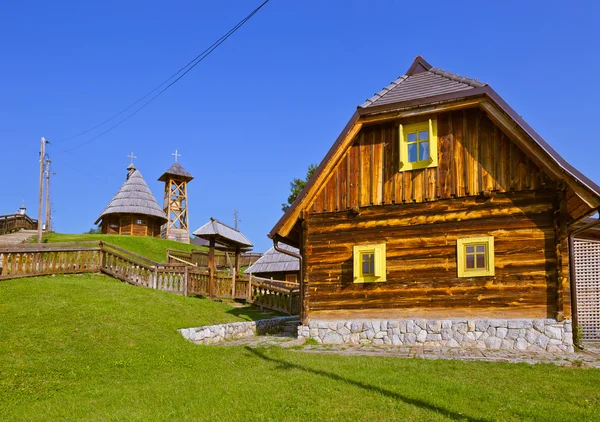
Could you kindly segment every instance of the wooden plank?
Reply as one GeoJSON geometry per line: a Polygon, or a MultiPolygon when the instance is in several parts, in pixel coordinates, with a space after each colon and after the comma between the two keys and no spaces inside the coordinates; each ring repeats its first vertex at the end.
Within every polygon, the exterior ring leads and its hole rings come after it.
{"type": "Polygon", "coordinates": [[[360,165],[360,147],[358,143],[355,143],[352,147],[350,151],[349,159],[350,171],[350,190],[348,194],[349,200],[349,208],[358,206],[359,200],[359,195],[360,185],[359,181],[360,165]]]}
{"type": "Polygon", "coordinates": [[[484,115],[482,115],[479,124],[480,159],[480,169],[481,191],[493,191],[496,189],[494,176],[495,172],[495,162],[494,158],[495,144],[495,128],[492,122],[484,115]]]}
{"type": "Polygon", "coordinates": [[[439,169],[437,182],[439,187],[440,197],[445,198],[450,198],[452,193],[452,178],[451,174],[452,168],[452,159],[451,148],[452,136],[449,123],[450,117],[449,113],[444,113],[438,117],[438,169],[439,169]]]}
{"type": "Polygon", "coordinates": [[[465,138],[463,129],[464,125],[463,113],[452,113],[453,120],[452,121],[454,137],[454,141],[453,145],[454,149],[453,160],[453,166],[455,170],[454,174],[455,176],[455,195],[458,197],[462,197],[466,196],[467,189],[464,169],[465,167],[465,138]]]}
{"type": "Polygon", "coordinates": [[[395,202],[395,180],[398,169],[396,164],[397,160],[396,156],[396,152],[393,128],[390,124],[383,129],[383,147],[382,151],[383,159],[383,197],[382,202],[385,204],[390,204],[395,202]]]}
{"type": "Polygon", "coordinates": [[[360,142],[360,169],[359,174],[360,178],[359,185],[359,207],[369,206],[371,203],[371,147],[369,132],[366,133],[361,133],[360,142]]]}
{"type": "Polygon", "coordinates": [[[339,210],[348,209],[348,190],[349,176],[348,157],[347,153],[343,158],[340,164],[338,171],[338,180],[339,184],[338,189],[338,204],[337,206],[339,210]]]}
{"type": "Polygon", "coordinates": [[[385,129],[380,127],[378,131],[375,132],[376,137],[374,138],[372,147],[373,159],[373,163],[372,167],[373,171],[373,204],[380,205],[384,202],[383,198],[384,180],[385,164],[384,157],[385,129]]]}

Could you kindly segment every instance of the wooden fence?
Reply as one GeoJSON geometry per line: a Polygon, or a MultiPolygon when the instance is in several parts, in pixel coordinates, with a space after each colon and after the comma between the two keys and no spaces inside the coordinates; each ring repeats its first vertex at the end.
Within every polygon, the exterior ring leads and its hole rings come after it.
{"type": "MultiPolygon", "coordinates": [[[[185,295],[210,295],[210,276],[208,270],[183,263],[158,263],[114,245],[103,242],[80,242],[76,243],[37,244],[12,246],[0,248],[0,280],[13,278],[57,274],[88,273],[103,273],[134,285],[185,295]]],[[[217,272],[214,277],[212,293],[216,297],[242,299],[262,307],[290,314],[297,314],[299,310],[299,293],[298,284],[289,282],[269,280],[241,274],[236,275],[234,283],[233,275],[217,272]]]]}
{"type": "Polygon", "coordinates": [[[0,215],[0,235],[12,232],[20,229],[33,230],[37,229],[37,220],[32,219],[26,215],[22,214],[12,214],[8,215],[0,215]]]}
{"type": "MultiPolygon", "coordinates": [[[[184,262],[195,265],[198,267],[208,267],[208,251],[204,250],[193,250],[190,252],[181,251],[179,250],[167,249],[167,262],[172,263],[180,263],[184,262]]],[[[233,254],[228,254],[217,250],[215,253],[215,268],[221,268],[232,267],[234,258],[233,254]]],[[[256,262],[263,254],[257,253],[244,253],[240,255],[239,262],[239,266],[249,266],[256,262]]]]}

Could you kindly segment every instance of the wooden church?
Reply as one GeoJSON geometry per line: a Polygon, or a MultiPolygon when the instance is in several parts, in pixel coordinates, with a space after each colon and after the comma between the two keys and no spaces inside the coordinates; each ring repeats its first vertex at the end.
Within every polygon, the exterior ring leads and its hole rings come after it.
{"type": "Polygon", "coordinates": [[[128,172],[126,180],[94,224],[100,225],[102,234],[114,234],[140,236],[161,237],[161,227],[167,220],[165,213],[159,205],[140,172],[132,163],[127,168],[128,172]]]}
{"type": "Polygon", "coordinates": [[[573,288],[568,266],[573,254],[569,247],[569,233],[578,222],[595,213],[600,206],[600,187],[562,159],[488,84],[431,66],[419,55],[404,75],[359,106],[297,199],[268,235],[274,240],[298,247],[302,259],[301,278],[303,334],[324,342],[366,342],[413,345],[418,332],[423,344],[448,345],[475,345],[479,347],[572,350],[573,288]],[[391,321],[405,331],[374,333],[342,322],[373,318],[391,321]],[[339,331],[317,330],[316,321],[337,320],[339,331]],[[419,318],[434,322],[421,327],[419,318]]]}

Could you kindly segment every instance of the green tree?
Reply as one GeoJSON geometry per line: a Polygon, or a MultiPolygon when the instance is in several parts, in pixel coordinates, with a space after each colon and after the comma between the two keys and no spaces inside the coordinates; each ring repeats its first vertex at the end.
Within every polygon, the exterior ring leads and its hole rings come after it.
{"type": "Polygon", "coordinates": [[[291,205],[298,196],[307,183],[311,178],[318,166],[314,164],[310,164],[308,168],[307,174],[304,180],[296,178],[290,183],[290,194],[287,200],[287,203],[282,203],[282,211],[287,211],[291,205]]]}

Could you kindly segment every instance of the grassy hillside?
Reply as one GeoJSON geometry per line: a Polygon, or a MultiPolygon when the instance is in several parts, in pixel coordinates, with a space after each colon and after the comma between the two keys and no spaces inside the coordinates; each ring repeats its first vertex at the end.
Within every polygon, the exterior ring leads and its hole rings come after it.
{"type": "Polygon", "coordinates": [[[600,370],[537,365],[404,359],[361,356],[320,355],[279,348],[256,349],[194,345],[184,340],[175,329],[256,317],[255,312],[201,299],[189,298],[132,286],[98,275],[31,278],[0,282],[0,411],[2,421],[42,420],[210,420],[214,421],[315,420],[429,421],[448,420],[482,421],[501,420],[600,420],[600,370]]]}
{"type": "Polygon", "coordinates": [[[165,262],[166,258],[166,249],[176,249],[184,251],[191,251],[192,248],[196,249],[200,249],[201,247],[158,238],[132,236],[93,234],[72,234],[50,233],[44,235],[44,241],[49,243],[64,242],[87,241],[104,241],[113,244],[158,262],[165,262]]]}

